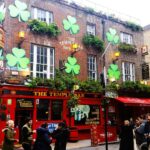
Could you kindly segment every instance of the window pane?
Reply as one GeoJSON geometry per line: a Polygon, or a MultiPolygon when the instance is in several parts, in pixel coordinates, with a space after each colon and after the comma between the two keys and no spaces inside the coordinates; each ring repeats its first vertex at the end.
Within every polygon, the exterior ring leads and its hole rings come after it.
{"type": "Polygon", "coordinates": [[[61,120],[62,118],[62,112],[63,104],[61,100],[54,100],[56,101],[52,101],[52,115],[51,116],[52,120],[61,120]]]}
{"type": "Polygon", "coordinates": [[[100,110],[98,105],[78,105],[76,108],[75,107],[73,111],[74,113],[75,124],[77,125],[81,125],[92,124],[94,123],[95,124],[99,124],[100,122],[100,110]]]}
{"type": "Polygon", "coordinates": [[[49,117],[50,112],[50,108],[49,105],[50,107],[49,103],[50,105],[49,100],[45,99],[39,99],[39,103],[37,105],[37,120],[47,120],[51,117],[49,117]]]}

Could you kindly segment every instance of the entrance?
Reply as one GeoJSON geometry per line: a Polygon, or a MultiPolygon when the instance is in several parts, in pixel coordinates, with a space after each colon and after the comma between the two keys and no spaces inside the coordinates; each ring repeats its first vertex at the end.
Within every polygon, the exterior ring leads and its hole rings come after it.
{"type": "Polygon", "coordinates": [[[33,116],[33,109],[17,109],[15,115],[15,127],[17,127],[19,132],[19,141],[21,144],[21,139],[22,135],[21,137],[21,131],[22,127],[26,122],[26,118],[29,118],[29,116],[32,120],[33,116]]]}

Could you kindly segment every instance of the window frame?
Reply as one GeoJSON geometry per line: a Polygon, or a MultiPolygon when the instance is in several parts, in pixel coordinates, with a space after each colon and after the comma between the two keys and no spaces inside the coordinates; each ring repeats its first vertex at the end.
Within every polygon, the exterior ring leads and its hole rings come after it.
{"type": "MultiPolygon", "coordinates": [[[[33,77],[40,77],[36,74],[38,73],[42,74],[43,72],[43,78],[45,78],[44,75],[45,71],[46,73],[46,77],[47,79],[54,78],[55,74],[55,61],[54,63],[55,59],[55,49],[52,47],[48,47],[40,45],[35,44],[31,44],[30,56],[30,60],[34,60],[32,61],[30,61],[30,72],[31,72],[33,77]],[[38,47],[45,48],[46,48],[47,53],[46,58],[47,56],[47,63],[45,64],[44,63],[42,64],[38,62],[36,61],[38,61],[37,58],[38,57],[37,52],[38,47]],[[47,69],[48,70],[44,70],[44,68],[43,69],[41,72],[37,70],[37,65],[43,66],[44,67],[44,65],[46,65],[47,69]],[[51,63],[51,51],[53,51],[52,55],[53,55],[52,57],[53,59],[51,63]],[[52,73],[51,71],[51,67],[53,67],[52,69],[52,73]],[[32,68],[31,66],[32,64],[32,68]]],[[[43,56],[41,55],[40,55],[41,57],[43,56]]],[[[44,54],[43,57],[44,59],[44,54]]]]}
{"type": "Polygon", "coordinates": [[[88,55],[87,58],[87,68],[88,74],[88,78],[96,81],[97,79],[97,57],[94,55],[88,55]],[[92,75],[94,72],[95,76],[95,77],[92,76],[91,78],[90,72],[92,72],[92,75]],[[89,63],[91,63],[89,59],[93,59],[92,62],[92,64],[89,63]],[[95,66],[95,71],[93,68],[94,68],[93,65],[95,66]],[[92,68],[89,68],[91,67],[92,65],[92,68]]]}
{"type": "Polygon", "coordinates": [[[122,32],[120,32],[120,38],[122,43],[124,43],[128,44],[133,45],[133,35],[128,33],[122,32]]]}
{"type": "Polygon", "coordinates": [[[125,61],[123,62],[122,63],[122,74],[123,82],[126,81],[135,81],[136,76],[135,75],[135,63],[125,61]]]}
{"type": "Polygon", "coordinates": [[[96,36],[96,28],[96,24],[88,23],[87,23],[86,28],[86,32],[87,34],[96,36]],[[88,31],[89,28],[88,27],[92,28],[93,27],[95,28],[92,30],[95,30],[94,32],[92,31],[93,32],[89,31],[91,32],[88,31]]]}
{"type": "Polygon", "coordinates": [[[52,11],[48,11],[40,8],[36,8],[36,7],[34,7],[32,8],[32,17],[33,19],[37,19],[41,21],[43,21],[46,22],[48,24],[54,23],[54,15],[52,11]],[[45,21],[41,19],[38,18],[39,15],[38,15],[38,11],[45,12],[45,21]],[[51,19],[50,19],[51,18],[51,19]],[[51,20],[51,21],[50,21],[51,20]]]}

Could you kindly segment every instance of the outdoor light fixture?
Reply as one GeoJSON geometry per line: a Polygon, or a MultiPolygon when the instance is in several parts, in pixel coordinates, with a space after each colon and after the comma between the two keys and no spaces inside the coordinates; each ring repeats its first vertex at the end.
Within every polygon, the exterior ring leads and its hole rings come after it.
{"type": "Polygon", "coordinates": [[[20,37],[18,38],[23,38],[23,40],[25,36],[25,32],[23,31],[19,31],[18,36],[20,37]]]}
{"type": "Polygon", "coordinates": [[[116,53],[115,51],[114,57],[115,55],[115,59],[113,59],[113,63],[115,64],[118,59],[120,55],[120,52],[118,50],[116,53]]]}
{"type": "Polygon", "coordinates": [[[19,37],[18,48],[21,48],[21,45],[25,38],[25,32],[21,30],[20,32],[19,30],[18,37],[19,37]]]}
{"type": "Polygon", "coordinates": [[[76,52],[80,50],[80,45],[76,43],[73,43],[71,46],[71,55],[73,56],[76,52]]]}

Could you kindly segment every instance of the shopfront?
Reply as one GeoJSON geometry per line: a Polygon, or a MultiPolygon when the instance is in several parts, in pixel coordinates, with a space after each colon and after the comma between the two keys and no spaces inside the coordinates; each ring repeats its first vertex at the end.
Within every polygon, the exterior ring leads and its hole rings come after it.
{"type": "MultiPolygon", "coordinates": [[[[42,123],[47,122],[49,125],[49,129],[51,133],[58,123],[63,120],[66,120],[68,126],[73,128],[73,127],[77,129],[78,135],[78,140],[85,139],[91,139],[91,128],[92,124],[96,124],[98,129],[98,136],[99,142],[104,142],[104,119],[103,110],[101,105],[101,101],[103,97],[101,94],[97,94],[93,93],[92,94],[81,92],[76,92],[75,94],[79,99],[79,104],[77,107],[70,109],[67,108],[67,102],[70,97],[70,91],[53,91],[46,88],[29,88],[22,86],[15,86],[5,85],[1,87],[1,94],[0,103],[1,107],[0,112],[0,118],[1,122],[0,131],[4,128],[6,124],[6,120],[13,119],[15,122],[16,138],[21,139],[21,129],[25,122],[25,117],[31,117],[33,120],[33,129],[37,129],[42,123]]],[[[110,137],[109,141],[116,141],[116,127],[108,126],[109,133],[108,133],[110,137]]],[[[4,134],[0,138],[0,144],[2,143],[4,134]]],[[[32,135],[35,139],[36,134],[32,135]]]]}

